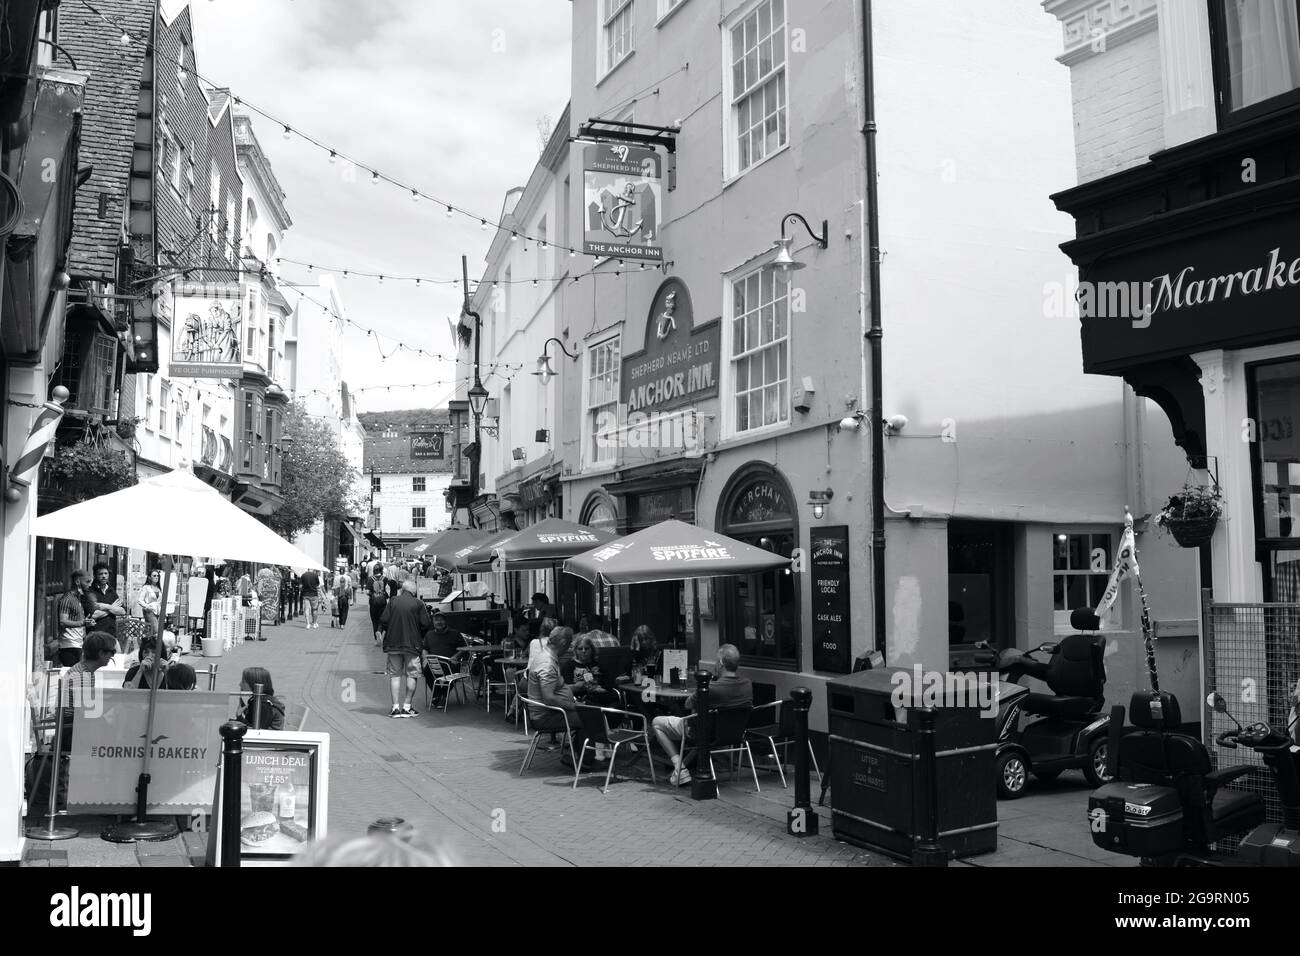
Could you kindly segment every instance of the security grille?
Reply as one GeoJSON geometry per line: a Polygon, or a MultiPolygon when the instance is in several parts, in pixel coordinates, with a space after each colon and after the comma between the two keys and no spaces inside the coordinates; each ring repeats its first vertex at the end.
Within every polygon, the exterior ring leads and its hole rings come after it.
{"type": "MultiPolygon", "coordinates": [[[[1207,694],[1216,691],[1225,697],[1230,713],[1244,726],[1264,720],[1275,729],[1286,728],[1294,717],[1295,695],[1300,675],[1300,604],[1219,604],[1205,600],[1205,666],[1207,694]]],[[[1261,794],[1266,802],[1269,821],[1282,823],[1282,811],[1272,779],[1260,756],[1248,749],[1227,750],[1215,745],[1214,736],[1234,726],[1226,716],[1213,713],[1202,700],[1204,741],[1217,768],[1244,763],[1259,768],[1236,782],[1233,787],[1261,794]]]]}

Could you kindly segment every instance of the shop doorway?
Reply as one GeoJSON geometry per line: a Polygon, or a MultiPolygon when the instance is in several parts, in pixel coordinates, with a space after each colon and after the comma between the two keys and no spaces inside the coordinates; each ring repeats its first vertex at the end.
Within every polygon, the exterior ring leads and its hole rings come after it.
{"type": "Polygon", "coordinates": [[[998,649],[1015,646],[1012,524],[994,522],[951,521],[948,527],[948,597],[950,646],[972,644],[983,641],[998,649]]]}

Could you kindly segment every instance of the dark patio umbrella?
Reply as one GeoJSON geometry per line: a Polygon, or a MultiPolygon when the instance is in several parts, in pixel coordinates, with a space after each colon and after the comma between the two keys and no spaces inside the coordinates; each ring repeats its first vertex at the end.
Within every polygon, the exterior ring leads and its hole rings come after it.
{"type": "Polygon", "coordinates": [[[446,570],[455,570],[454,564],[449,557],[462,548],[476,546],[486,539],[487,533],[478,529],[458,528],[449,528],[422,539],[409,550],[417,556],[428,555],[435,565],[446,570]]]}
{"type": "Polygon", "coordinates": [[[483,544],[469,556],[469,564],[479,570],[497,570],[501,571],[536,570],[554,567],[567,559],[596,547],[618,540],[619,535],[556,518],[548,518],[515,532],[511,532],[503,539],[494,539],[483,544]]]}
{"type": "Polygon", "coordinates": [[[668,520],[567,560],[563,570],[595,584],[622,585],[743,574],[789,567],[790,559],[753,546],[713,531],[675,520],[668,520]]]}
{"type": "Polygon", "coordinates": [[[519,533],[517,529],[509,529],[493,534],[487,538],[468,543],[447,556],[449,561],[453,562],[449,569],[464,573],[485,573],[491,570],[491,549],[499,543],[519,533]]]}

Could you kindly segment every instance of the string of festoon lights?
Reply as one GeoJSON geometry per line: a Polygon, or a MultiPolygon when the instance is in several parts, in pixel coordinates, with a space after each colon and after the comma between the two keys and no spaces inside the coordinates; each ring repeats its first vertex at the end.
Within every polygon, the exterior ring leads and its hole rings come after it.
{"type": "MultiPolygon", "coordinates": [[[[479,223],[481,229],[486,230],[490,226],[509,231],[512,243],[522,239],[537,243],[543,248],[553,248],[567,252],[570,258],[576,257],[578,249],[522,232],[491,216],[479,215],[456,203],[434,195],[358,160],[339,149],[295,127],[278,116],[229,91],[234,104],[250,111],[281,127],[286,140],[297,138],[314,146],[326,153],[331,164],[343,161],[370,175],[372,184],[377,185],[383,182],[407,192],[414,203],[425,199],[434,206],[443,208],[448,219],[458,215],[479,223]]],[[[103,13],[87,0],[79,0],[80,4],[116,31],[120,44],[137,43],[148,44],[148,37],[135,34],[119,21],[103,13]]],[[[176,67],[183,73],[187,73],[184,63],[166,55],[153,44],[153,55],[159,61],[176,67]]],[[[214,88],[229,89],[221,84],[195,70],[192,76],[214,88]]]]}
{"type": "MultiPolygon", "coordinates": [[[[455,355],[450,356],[407,344],[391,335],[366,326],[340,313],[329,304],[322,302],[303,291],[301,287],[291,287],[294,293],[311,303],[321,308],[322,312],[332,316],[346,325],[363,332],[375,341],[381,360],[385,361],[395,353],[401,351],[422,357],[441,361],[454,362],[459,358],[455,355]],[[387,338],[395,344],[386,352],[380,338],[387,338]]],[[[521,370],[524,365],[513,363],[483,363],[486,368],[497,369],[521,370]]]]}
{"type": "MultiPolygon", "coordinates": [[[[344,278],[359,278],[376,279],[381,285],[385,282],[412,282],[417,286],[461,285],[462,279],[395,274],[391,272],[375,272],[335,266],[325,266],[306,261],[277,256],[276,263],[303,266],[310,272],[319,272],[340,275],[344,278]]],[[[621,277],[624,272],[649,271],[643,260],[637,268],[628,267],[624,259],[618,259],[618,268],[610,270],[594,268],[586,272],[560,275],[503,279],[481,279],[476,281],[474,291],[487,286],[515,285],[530,284],[536,288],[542,283],[560,284],[565,281],[576,283],[583,278],[605,276],[621,277]]],[[[650,267],[665,271],[670,262],[657,263],[650,267]]],[[[291,281],[287,285],[294,286],[291,281]]]]}

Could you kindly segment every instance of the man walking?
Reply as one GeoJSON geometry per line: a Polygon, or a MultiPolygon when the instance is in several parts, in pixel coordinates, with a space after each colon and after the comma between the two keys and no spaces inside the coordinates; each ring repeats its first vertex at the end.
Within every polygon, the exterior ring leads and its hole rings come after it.
{"type": "Polygon", "coordinates": [[[417,588],[414,579],[402,583],[400,592],[385,605],[380,620],[380,628],[386,660],[386,673],[389,677],[392,708],[388,717],[393,718],[418,716],[411,703],[417,687],[420,672],[421,654],[425,634],[432,626],[427,608],[417,595],[417,588]]]}
{"type": "Polygon", "coordinates": [[[314,569],[308,569],[300,576],[301,595],[306,617],[306,629],[319,628],[319,624],[316,620],[317,610],[317,602],[320,592],[320,577],[314,569]]]}
{"type": "Polygon", "coordinates": [[[334,589],[340,627],[345,627],[353,594],[353,582],[345,567],[339,571],[335,578],[334,589]]]}

